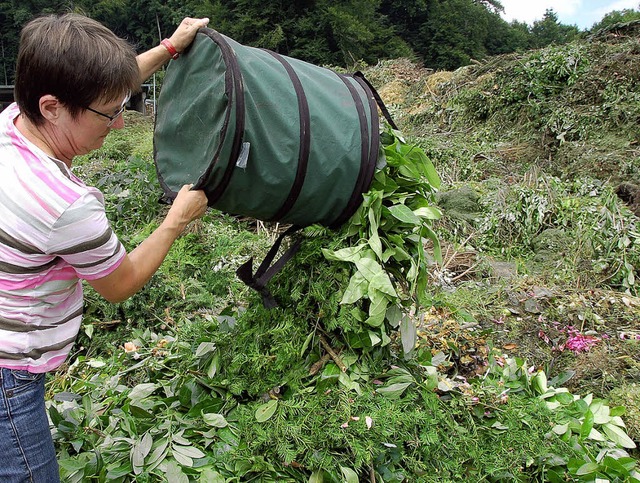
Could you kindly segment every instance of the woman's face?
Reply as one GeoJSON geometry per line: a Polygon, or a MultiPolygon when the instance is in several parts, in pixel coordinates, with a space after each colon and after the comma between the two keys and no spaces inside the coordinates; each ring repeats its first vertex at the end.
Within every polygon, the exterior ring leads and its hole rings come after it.
{"type": "Polygon", "coordinates": [[[115,101],[96,101],[82,111],[78,117],[74,119],[69,115],[62,127],[71,157],[86,154],[99,148],[103,145],[104,140],[112,129],[123,129],[124,123],[122,113],[129,96],[123,97],[125,98],[115,101]]]}

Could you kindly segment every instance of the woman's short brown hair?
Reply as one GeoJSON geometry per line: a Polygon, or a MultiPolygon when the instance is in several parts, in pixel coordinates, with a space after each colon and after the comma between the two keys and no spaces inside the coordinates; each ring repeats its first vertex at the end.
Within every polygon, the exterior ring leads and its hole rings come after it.
{"type": "Polygon", "coordinates": [[[50,15],[36,18],[25,25],[21,33],[16,70],[15,97],[22,114],[38,126],[44,121],[40,112],[39,101],[43,95],[53,95],[66,106],[72,117],[76,118],[83,110],[96,100],[110,102],[121,97],[129,91],[137,91],[140,86],[139,71],[136,60],[136,54],[131,45],[98,22],[78,14],[69,13],[62,15],[50,15]]]}

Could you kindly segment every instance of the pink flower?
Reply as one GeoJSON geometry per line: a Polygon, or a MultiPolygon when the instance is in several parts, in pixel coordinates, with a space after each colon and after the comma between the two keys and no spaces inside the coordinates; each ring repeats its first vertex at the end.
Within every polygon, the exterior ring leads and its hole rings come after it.
{"type": "Polygon", "coordinates": [[[572,335],[566,342],[566,347],[575,353],[584,352],[588,351],[601,340],[594,336],[587,336],[577,333],[576,335],[572,335]]]}

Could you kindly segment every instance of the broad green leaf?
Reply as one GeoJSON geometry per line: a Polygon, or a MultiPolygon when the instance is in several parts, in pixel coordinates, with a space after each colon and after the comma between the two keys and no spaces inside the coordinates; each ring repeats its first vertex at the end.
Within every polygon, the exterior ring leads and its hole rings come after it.
{"type": "Polygon", "coordinates": [[[602,425],[610,422],[610,417],[609,406],[605,404],[603,400],[599,399],[595,399],[589,408],[594,416],[594,423],[602,425]]]}
{"type": "Polygon", "coordinates": [[[437,236],[429,226],[423,225],[421,229],[421,236],[422,236],[431,240],[433,245],[433,255],[436,261],[442,263],[442,258],[441,247],[440,242],[437,236]]]}
{"type": "Polygon", "coordinates": [[[392,384],[400,382],[407,382],[411,383],[415,382],[415,378],[407,369],[399,367],[388,371],[386,375],[388,376],[388,383],[392,384]]]}
{"type": "Polygon", "coordinates": [[[261,423],[266,421],[272,417],[276,411],[278,403],[278,399],[272,399],[264,404],[258,407],[255,413],[255,417],[257,421],[261,423]]]}
{"type": "Polygon", "coordinates": [[[156,466],[160,464],[165,457],[168,452],[169,439],[165,437],[158,441],[157,440],[157,445],[151,452],[147,459],[147,470],[152,471],[156,466]]]}
{"type": "Polygon", "coordinates": [[[369,295],[373,289],[381,292],[392,297],[397,297],[397,294],[387,273],[384,272],[376,274],[372,279],[369,280],[369,287],[368,289],[369,295]]]}
{"type": "Polygon", "coordinates": [[[212,358],[212,359],[207,370],[207,375],[209,378],[213,378],[216,374],[218,369],[219,363],[219,354],[217,351],[212,358]]]}
{"type": "Polygon", "coordinates": [[[421,224],[420,218],[409,208],[404,205],[400,204],[398,205],[394,205],[388,208],[391,215],[404,223],[417,226],[421,224]]]}
{"type": "Polygon", "coordinates": [[[184,446],[175,444],[171,446],[175,458],[176,454],[179,454],[193,459],[197,459],[205,457],[205,454],[199,449],[193,446],[184,446]]]}
{"type": "Polygon", "coordinates": [[[132,468],[130,462],[127,460],[126,462],[116,466],[109,467],[106,477],[107,481],[119,479],[127,475],[132,472],[132,468]]]}
{"type": "Polygon", "coordinates": [[[412,384],[407,382],[408,383],[398,383],[376,389],[376,392],[390,398],[397,398],[412,384]]]}
{"type": "Polygon", "coordinates": [[[574,402],[574,398],[570,393],[566,392],[556,392],[555,397],[556,401],[563,405],[568,405],[574,402]]]}
{"type": "Polygon", "coordinates": [[[358,483],[359,479],[357,474],[353,469],[346,467],[340,466],[341,471],[344,479],[344,483],[358,483]]]}
{"type": "Polygon", "coordinates": [[[358,301],[368,293],[369,283],[360,272],[356,272],[351,278],[348,286],[344,293],[340,304],[344,305],[347,304],[352,304],[358,301]]]}
{"type": "Polygon", "coordinates": [[[382,244],[379,236],[376,230],[372,234],[368,241],[369,245],[378,258],[378,259],[382,260],[383,256],[382,251],[382,244]]]}
{"type": "Polygon", "coordinates": [[[205,423],[213,427],[220,428],[227,427],[228,423],[224,416],[222,414],[212,413],[204,413],[202,416],[205,423]]]}
{"type": "Polygon", "coordinates": [[[605,441],[605,437],[599,431],[594,428],[590,431],[590,432],[587,438],[596,441],[605,441]]]}
{"type": "Polygon", "coordinates": [[[213,352],[216,350],[215,344],[211,342],[201,342],[196,350],[195,356],[199,358],[208,353],[213,352]]]}
{"type": "Polygon", "coordinates": [[[397,297],[396,291],[394,289],[388,274],[385,272],[380,264],[374,260],[366,258],[362,258],[355,263],[359,273],[369,282],[368,290],[370,299],[372,296],[372,291],[379,291],[393,297],[397,297]]]}
{"type": "Polygon", "coordinates": [[[588,437],[592,430],[594,425],[594,416],[591,411],[587,411],[583,422],[580,429],[580,437],[584,439],[588,438],[588,437]]]}
{"type": "Polygon", "coordinates": [[[330,363],[325,366],[325,367],[321,375],[322,380],[323,379],[337,379],[339,375],[341,372],[340,368],[334,363],[330,363]]]}
{"type": "Polygon", "coordinates": [[[536,393],[540,395],[546,393],[548,388],[547,383],[547,379],[546,375],[544,371],[538,371],[532,379],[531,384],[534,389],[536,393]]]}
{"type": "Polygon", "coordinates": [[[199,482],[202,483],[225,483],[226,479],[218,472],[211,468],[206,468],[200,473],[199,482]]]}
{"type": "Polygon", "coordinates": [[[432,366],[427,366],[424,368],[428,376],[425,382],[426,388],[428,391],[435,389],[438,385],[438,375],[437,368],[432,366]]]}
{"type": "Polygon", "coordinates": [[[368,331],[371,347],[375,347],[376,346],[382,342],[382,339],[376,333],[372,331],[368,331]]]}
{"type": "Polygon", "coordinates": [[[323,472],[322,470],[317,470],[319,471],[314,471],[311,475],[308,481],[308,483],[324,483],[323,472]]]}
{"type": "Polygon", "coordinates": [[[576,471],[576,475],[579,476],[584,476],[597,472],[600,466],[596,463],[590,462],[583,465],[576,471]]]}
{"type": "Polygon", "coordinates": [[[624,448],[631,449],[636,448],[636,444],[629,437],[624,430],[617,426],[612,424],[606,424],[602,426],[602,428],[605,434],[615,443],[624,448]]]}
{"type": "Polygon", "coordinates": [[[616,417],[611,417],[610,423],[623,428],[626,428],[626,426],[623,420],[618,416],[614,416],[616,417]]]}
{"type": "Polygon", "coordinates": [[[366,245],[361,243],[360,245],[353,247],[349,247],[341,249],[336,251],[332,251],[327,249],[322,249],[322,253],[326,259],[336,261],[354,262],[361,257],[360,252],[366,245]]]}
{"type": "Polygon", "coordinates": [[[408,317],[404,317],[401,321],[400,326],[400,330],[402,343],[404,354],[409,354],[415,347],[417,339],[417,328],[415,323],[412,319],[408,317]]]}
{"type": "Polygon", "coordinates": [[[193,467],[193,459],[190,457],[182,454],[178,452],[173,451],[173,456],[177,462],[181,465],[185,467],[193,467]]]}
{"type": "Polygon", "coordinates": [[[373,290],[369,286],[369,297],[371,301],[369,308],[369,316],[365,323],[373,327],[378,327],[384,323],[385,316],[389,301],[381,291],[373,290]]]}
{"type": "Polygon", "coordinates": [[[183,471],[181,467],[174,461],[171,460],[167,462],[166,477],[166,481],[173,483],[189,483],[189,479],[187,475],[183,471]]]}
{"type": "Polygon", "coordinates": [[[441,184],[441,180],[432,162],[425,156],[421,167],[421,171],[425,176],[432,187],[438,189],[441,184]]]}
{"type": "Polygon", "coordinates": [[[131,459],[135,475],[136,474],[140,474],[145,459],[150,452],[153,444],[153,439],[149,432],[146,432],[140,441],[136,442],[133,447],[131,451],[131,459]]]}
{"type": "Polygon", "coordinates": [[[131,391],[128,396],[132,401],[137,401],[141,399],[145,398],[151,395],[154,391],[160,387],[159,385],[152,383],[143,383],[135,386],[131,391]]]}
{"type": "Polygon", "coordinates": [[[609,413],[611,417],[621,416],[625,414],[625,410],[626,411],[624,406],[615,406],[617,407],[610,408],[610,413],[609,413]]]}
{"type": "Polygon", "coordinates": [[[441,218],[442,212],[438,208],[434,207],[422,207],[413,211],[416,216],[427,219],[432,220],[437,220],[441,218]]]}
{"type": "Polygon", "coordinates": [[[393,328],[397,328],[400,324],[403,317],[403,314],[401,310],[396,304],[389,306],[386,312],[386,318],[389,323],[393,328]]]}

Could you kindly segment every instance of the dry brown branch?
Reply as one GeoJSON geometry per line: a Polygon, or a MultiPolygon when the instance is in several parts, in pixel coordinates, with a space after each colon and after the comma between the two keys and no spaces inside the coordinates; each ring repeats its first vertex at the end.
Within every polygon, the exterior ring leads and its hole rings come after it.
{"type": "Polygon", "coordinates": [[[331,357],[342,372],[346,372],[347,368],[338,355],[331,347],[328,343],[323,335],[319,335],[320,341],[323,347],[326,351],[331,357]]]}

